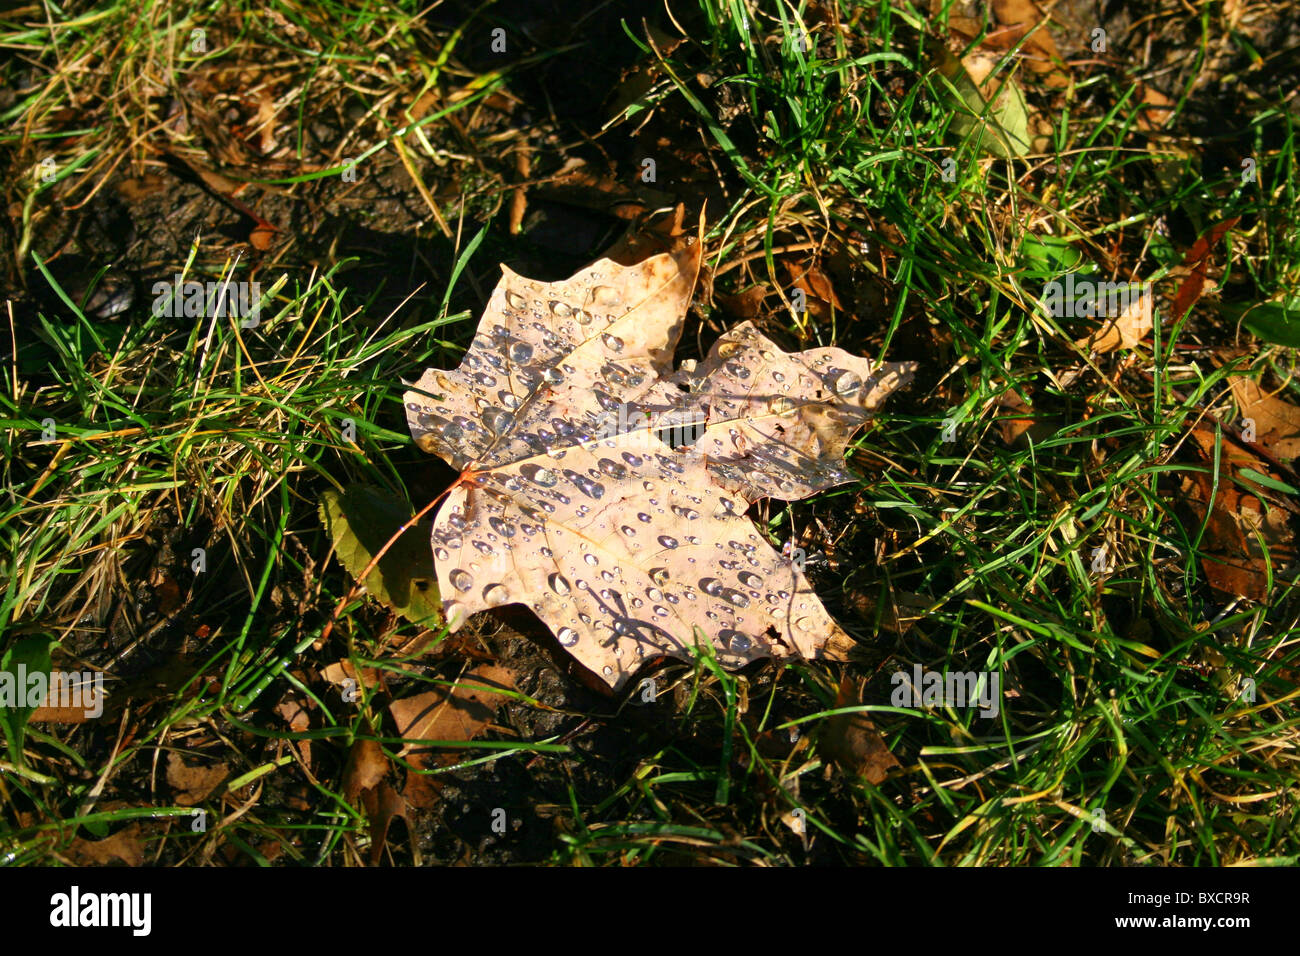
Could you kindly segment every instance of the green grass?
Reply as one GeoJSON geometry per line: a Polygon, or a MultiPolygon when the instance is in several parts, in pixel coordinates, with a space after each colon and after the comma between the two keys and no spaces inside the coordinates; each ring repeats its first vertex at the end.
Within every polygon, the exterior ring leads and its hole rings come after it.
{"type": "MultiPolygon", "coordinates": [[[[759,507],[774,543],[799,535],[840,557],[813,580],[864,649],[847,669],[805,663],[730,674],[708,655],[656,675],[656,704],[602,702],[565,715],[570,731],[590,721],[615,735],[578,746],[562,733],[487,733],[434,775],[548,773],[527,809],[528,827],[548,827],[534,856],[564,864],[847,862],[892,865],[1256,865],[1297,862],[1297,600],[1278,561],[1267,605],[1210,590],[1199,563],[1205,530],[1178,507],[1190,425],[1236,419],[1225,377],[1262,367],[1296,397],[1291,349],[1247,338],[1250,354],[1216,368],[1209,350],[1234,344],[1234,325],[1208,296],[1186,317],[1167,314],[1190,240],[1233,215],[1243,217],[1219,285],[1239,303],[1265,302],[1296,287],[1300,266],[1294,115],[1266,99],[1227,145],[1196,138],[1182,120],[1198,94],[1191,90],[1160,136],[1139,129],[1135,65],[1075,66],[1075,89],[1054,98],[1008,57],[1000,69],[1023,82],[1032,111],[1052,122],[1046,151],[1007,161],[954,131],[954,89],[939,70],[940,24],[908,4],[837,8],[845,33],[814,23],[806,51],[789,28],[805,8],[698,0],[685,41],[663,57],[629,14],[625,30],[659,66],[654,84],[605,141],[662,117],[688,125],[726,188],[726,208],[710,208],[705,254],[724,293],[763,283],[777,308],[767,327],[790,342],[923,362],[918,381],[859,442],[851,460],[869,479],[806,502],[759,507]],[[1074,345],[1092,326],[1052,316],[1041,303],[1045,283],[1071,269],[1156,282],[1160,321],[1149,344],[1096,356],[1074,345]],[[778,251],[791,245],[842,255],[882,304],[818,319],[795,311],[778,251]],[[912,667],[997,672],[1008,695],[992,721],[970,709],[893,707],[888,675],[912,667]],[[876,785],[828,757],[845,715],[868,713],[902,767],[876,785]],[[1010,396],[1029,402],[1044,427],[1027,446],[1001,441],[1010,396]],[[925,616],[899,637],[883,626],[887,609],[909,594],[925,604],[925,616]],[[1255,157],[1258,183],[1211,159],[1211,146],[1255,157]],[[863,702],[836,694],[846,676],[867,681],[863,702]],[[876,617],[851,610],[859,595],[875,598],[876,617]],[[1105,546],[1109,570],[1092,571],[1094,549],[1105,546]],[[781,820],[802,811],[805,834],[781,820]]],[[[421,460],[403,426],[400,384],[431,364],[454,365],[474,319],[448,309],[467,281],[487,283],[511,247],[500,217],[433,321],[365,314],[340,267],[276,288],[256,330],[134,313],[110,324],[68,311],[35,317],[1,400],[6,433],[2,629],[6,647],[101,666],[121,689],[160,655],[181,653],[191,672],[92,729],[6,725],[0,842],[9,863],[57,862],[73,843],[145,819],[149,860],[203,862],[237,857],[345,865],[370,843],[365,818],[343,795],[343,756],[356,738],[375,738],[404,767],[377,705],[341,706],[313,674],[340,656],[397,675],[403,696],[454,679],[456,668],[421,668],[392,649],[419,631],[358,599],[324,649],[313,648],[325,619],[350,588],[315,518],[319,491],[363,481],[425,504],[421,460]],[[109,612],[133,619],[142,649],[152,641],[134,589],[164,539],[187,566],[190,547],[207,549],[208,570],[185,579],[187,624],[208,629],[159,646],[146,667],[136,647],[97,647],[109,612]],[[238,778],[208,821],[249,808],[225,825],[192,832],[192,809],[171,805],[150,788],[149,768],[159,750],[222,760],[238,778]],[[270,709],[289,690],[315,701],[321,726],[295,734],[270,709]],[[289,741],[307,739],[327,755],[309,769],[289,741]],[[342,419],[356,422],[356,444],[341,440],[342,419]]],[[[514,78],[453,69],[457,50],[495,15],[452,34],[387,4],[324,21],[273,4],[315,43],[311,81],[342,90],[382,36],[421,59],[420,74],[387,73],[404,91],[481,94],[514,78]]],[[[183,67],[167,29],[187,37],[193,20],[149,6],[135,19],[122,8],[60,33],[5,24],[0,40],[50,64],[73,63],[94,47],[112,49],[109,88],[132,89],[148,63],[172,76],[183,67]]],[[[54,109],[77,102],[58,73],[8,108],[6,142],[32,162],[54,109]]],[[[404,145],[426,160],[442,149],[477,150],[490,176],[469,207],[487,211],[506,189],[486,138],[456,131],[438,110],[404,145]]],[[[139,98],[83,135],[102,176],[152,114],[139,98]]],[[[239,60],[245,43],[275,44],[290,59],[303,44],[250,19],[245,35],[207,54],[239,60]]],[[[391,153],[399,124],[386,120],[342,156],[391,153]]],[[[29,181],[17,251],[26,258],[42,188],[29,181]]],[[[1219,43],[1210,14],[1184,24],[1187,44],[1219,43]]],[[[398,863],[428,861],[416,839],[389,848],[398,863]]],[[[552,706],[521,690],[509,718],[552,706]]],[[[548,57],[543,50],[517,65],[521,78],[548,57]]],[[[431,839],[455,827],[435,812],[431,839]]],[[[487,623],[477,641],[499,648],[487,623]]]]}

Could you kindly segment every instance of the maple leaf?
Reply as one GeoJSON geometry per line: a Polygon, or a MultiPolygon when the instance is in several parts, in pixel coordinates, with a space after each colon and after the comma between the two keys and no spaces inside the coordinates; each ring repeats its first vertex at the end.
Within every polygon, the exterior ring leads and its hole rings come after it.
{"type": "Polygon", "coordinates": [[[839,657],[852,641],[830,617],[799,567],[768,544],[744,512],[764,496],[795,500],[856,478],[842,462],[847,442],[889,393],[910,379],[916,363],[873,363],[832,347],[787,354],[746,322],[721,337],[697,368],[672,369],[672,359],[700,266],[700,243],[684,238],[671,250],[629,267],[604,258],[561,282],[543,284],[505,268],[459,369],[427,371],[403,398],[416,444],[462,471],[433,521],[432,548],[448,626],[454,631],[474,612],[514,602],[529,606],[573,656],[617,690],[649,658],[665,654],[689,660],[701,632],[727,667],[768,656],[839,657]]]}

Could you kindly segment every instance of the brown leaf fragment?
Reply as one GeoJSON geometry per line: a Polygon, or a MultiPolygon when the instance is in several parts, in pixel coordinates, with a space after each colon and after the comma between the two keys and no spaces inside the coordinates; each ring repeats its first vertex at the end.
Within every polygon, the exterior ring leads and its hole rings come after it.
{"type": "Polygon", "coordinates": [[[1228,381],[1234,399],[1237,403],[1240,418],[1250,420],[1254,427],[1254,439],[1278,460],[1288,461],[1300,456],[1300,408],[1262,389],[1256,379],[1239,375],[1230,375],[1228,381]]]}
{"type": "MultiPolygon", "coordinates": [[[[838,714],[828,719],[819,737],[820,748],[846,773],[864,777],[871,785],[877,785],[886,779],[890,770],[901,766],[870,719],[864,712],[845,714],[838,714]]],[[[840,683],[835,704],[836,709],[861,705],[864,701],[860,681],[847,677],[840,683]]]]}
{"type": "Polygon", "coordinates": [[[376,866],[380,863],[390,827],[394,818],[407,819],[407,805],[402,796],[386,781],[380,781],[375,788],[365,790],[362,795],[363,808],[370,822],[371,853],[369,862],[371,866],[376,866]]]}
{"type": "Polygon", "coordinates": [[[343,788],[345,797],[350,804],[356,807],[358,796],[364,791],[370,790],[384,780],[389,768],[389,762],[378,742],[372,739],[358,738],[350,749],[343,773],[343,788]]]}
{"type": "Polygon", "coordinates": [[[195,806],[207,799],[219,788],[230,775],[229,769],[223,764],[217,764],[213,766],[195,766],[186,764],[180,754],[171,751],[168,756],[166,771],[167,784],[175,791],[174,800],[178,806],[195,806]]]}
{"type": "Polygon", "coordinates": [[[83,866],[103,866],[112,865],[116,862],[127,866],[138,867],[144,864],[144,846],[140,823],[131,823],[116,833],[101,840],[89,840],[79,837],[72,842],[67,851],[68,856],[75,864],[83,866]]]}
{"type": "Polygon", "coordinates": [[[1148,84],[1139,83],[1138,90],[1142,105],[1137,116],[1136,125],[1139,130],[1146,132],[1155,132],[1163,129],[1173,114],[1173,107],[1176,101],[1148,84]]]}
{"type": "MultiPolygon", "coordinates": [[[[1216,491],[1212,472],[1194,471],[1184,476],[1181,489],[1183,501],[1205,528],[1201,541],[1202,568],[1211,586],[1222,592],[1259,601],[1267,600],[1270,566],[1274,582],[1288,577],[1296,559],[1296,549],[1286,507],[1269,497],[1277,494],[1239,473],[1244,468],[1279,479],[1264,461],[1225,439],[1219,446],[1219,479],[1216,491]]],[[[1205,467],[1214,466],[1216,437],[1213,430],[1203,426],[1192,430],[1193,443],[1205,467]]]]}
{"type": "Polygon", "coordinates": [[[383,687],[383,670],[376,668],[365,667],[358,669],[350,659],[342,659],[321,669],[321,677],[330,683],[345,690],[363,687],[368,691],[383,687]]]}
{"type": "MultiPolygon", "coordinates": [[[[1070,81],[1070,73],[1047,26],[1045,25],[1033,33],[1020,49],[1030,70],[1044,77],[1044,83],[1051,88],[1066,88],[1070,81]]],[[[1035,4],[1027,0],[995,0],[991,5],[994,18],[1006,28],[989,36],[984,43],[999,48],[1011,49],[1041,21],[1042,15],[1035,4]]]]}
{"type": "MultiPolygon", "coordinates": [[[[310,728],[310,714],[306,698],[293,694],[288,694],[276,705],[275,712],[288,726],[290,730],[296,733],[302,733],[310,728]]],[[[291,742],[298,749],[304,764],[310,769],[312,760],[311,755],[311,741],[304,739],[291,742]]]]}
{"type": "Polygon", "coordinates": [[[571,654],[609,686],[619,689],[644,662],[661,653],[691,660],[698,635],[712,642],[723,665],[736,667],[762,657],[838,655],[851,640],[829,616],[800,568],[779,554],[744,514],[750,503],[769,496],[792,501],[856,479],[843,460],[850,438],[913,373],[916,363],[876,363],[832,347],[787,354],[746,322],[721,337],[698,366],[671,367],[700,266],[700,242],[683,236],[672,249],[630,267],[604,258],[562,282],[534,282],[505,269],[459,369],[427,371],[403,399],[415,443],[462,472],[434,518],[432,542],[439,587],[451,631],[474,612],[522,602],[542,619],[571,654]]]}
{"type": "Polygon", "coordinates": [[[807,313],[816,321],[827,319],[834,313],[844,313],[844,306],[835,292],[832,282],[823,270],[811,259],[801,262],[797,262],[790,258],[783,258],[781,262],[789,283],[788,296],[793,289],[803,290],[807,313]]]}
{"type": "Polygon", "coordinates": [[[1240,217],[1232,217],[1227,220],[1217,224],[1196,240],[1187,254],[1182,264],[1184,268],[1190,267],[1191,271],[1180,285],[1172,301],[1172,315],[1174,319],[1182,319],[1200,297],[1207,281],[1208,269],[1211,264],[1210,254],[1217,246],[1227,232],[1239,221],[1240,217]]]}
{"type": "Polygon", "coordinates": [[[1077,340],[1076,345],[1099,354],[1104,354],[1121,348],[1132,349],[1141,343],[1154,327],[1154,312],[1151,292],[1146,285],[1133,284],[1110,295],[1104,304],[1099,293],[1095,306],[1096,314],[1109,315],[1108,319],[1093,335],[1077,340]]]}
{"type": "MultiPolygon", "coordinates": [[[[389,707],[397,728],[398,736],[411,740],[433,740],[453,742],[471,741],[492,722],[496,712],[506,699],[503,693],[514,689],[514,675],[510,669],[496,665],[482,664],[463,675],[453,686],[439,688],[395,701],[389,707]]],[[[407,743],[401,752],[402,756],[429,745],[407,743]]]]}

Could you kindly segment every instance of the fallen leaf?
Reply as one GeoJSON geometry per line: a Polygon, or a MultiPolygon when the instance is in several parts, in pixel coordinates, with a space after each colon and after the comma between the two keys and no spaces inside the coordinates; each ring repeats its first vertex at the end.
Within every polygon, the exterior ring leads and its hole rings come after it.
{"type": "Polygon", "coordinates": [[[1259,442],[1273,457],[1286,462],[1300,456],[1300,408],[1262,389],[1256,379],[1239,375],[1229,375],[1228,382],[1233,397],[1237,404],[1239,417],[1251,420],[1254,427],[1254,441],[1259,442]]]}
{"type": "Polygon", "coordinates": [[[833,313],[842,313],[845,309],[830,280],[822,269],[811,259],[799,262],[789,258],[782,258],[782,266],[787,276],[790,289],[800,289],[804,291],[806,311],[812,319],[819,322],[830,318],[833,313]]]}
{"type": "Polygon", "coordinates": [[[380,862],[386,843],[387,835],[393,819],[399,817],[405,820],[407,807],[405,800],[387,781],[380,781],[376,787],[364,791],[362,795],[362,805],[370,822],[370,834],[371,844],[370,865],[375,866],[380,862]]]}
{"type": "MultiPolygon", "coordinates": [[[[288,694],[277,704],[275,711],[284,721],[292,732],[299,733],[307,731],[310,727],[310,716],[307,699],[295,693],[288,694]]],[[[311,741],[307,739],[290,741],[299,751],[305,766],[310,770],[312,761],[311,741]]]]}
{"type": "Polygon", "coordinates": [[[419,772],[442,759],[458,759],[454,754],[434,755],[429,744],[414,741],[466,742],[474,739],[492,722],[497,711],[507,698],[501,692],[514,689],[514,674],[510,669],[496,665],[480,664],[465,674],[452,687],[442,687],[393,702],[389,707],[400,737],[408,739],[400,754],[411,764],[402,793],[407,804],[418,809],[436,805],[442,784],[433,775],[419,772]]]}
{"type": "Polygon", "coordinates": [[[209,767],[187,765],[178,753],[172,751],[168,756],[166,771],[167,784],[175,791],[174,802],[180,806],[195,806],[207,799],[231,774],[225,765],[219,764],[209,767]]]}
{"type": "Polygon", "coordinates": [[[1051,88],[1066,88],[1070,83],[1069,69],[1060,54],[1054,39],[1046,25],[1034,30],[1043,17],[1036,5],[1028,0],[993,0],[992,11],[997,22],[1007,28],[992,34],[985,41],[986,45],[994,44],[1006,49],[1012,48],[1033,31],[1020,49],[1031,71],[1043,75],[1045,84],[1051,88]]]}
{"type": "Polygon", "coordinates": [[[1206,283],[1211,251],[1215,248],[1226,233],[1239,221],[1240,217],[1233,217],[1214,226],[1196,240],[1184,259],[1182,266],[1186,268],[1190,267],[1191,271],[1181,284],[1174,297],[1172,304],[1172,315],[1175,320],[1181,320],[1200,297],[1206,283]]]}
{"type": "Polygon", "coordinates": [[[67,850],[68,855],[74,863],[84,866],[102,866],[111,865],[117,861],[127,866],[138,867],[144,864],[144,848],[140,824],[132,823],[105,839],[92,841],[80,837],[74,840],[67,850]]]}
{"type": "Polygon", "coordinates": [[[937,69],[952,85],[941,87],[952,113],[949,131],[959,140],[975,139],[978,149],[1002,159],[1029,155],[1031,147],[1028,106],[1017,82],[1005,71],[989,79],[1001,58],[977,51],[959,59],[943,47],[936,49],[937,69]]]}
{"type": "MultiPolygon", "coordinates": [[[[877,785],[886,779],[891,769],[901,766],[865,712],[838,714],[828,719],[818,738],[820,749],[846,773],[864,777],[871,785],[877,785]]],[[[847,677],[840,683],[835,704],[836,709],[861,705],[863,701],[859,682],[847,677]]]]}
{"type": "Polygon", "coordinates": [[[483,664],[463,675],[452,687],[443,687],[391,702],[389,709],[397,728],[398,736],[408,740],[400,754],[404,756],[416,749],[422,749],[431,745],[408,742],[412,740],[427,740],[462,742],[473,740],[493,719],[496,712],[507,698],[502,693],[514,689],[514,674],[507,667],[483,664]]]}
{"type": "MultiPolygon", "coordinates": [[[[411,510],[403,500],[372,487],[354,485],[346,488],[342,495],[330,489],[322,493],[319,511],[322,522],[330,533],[336,553],[354,578],[364,572],[373,557],[411,517],[411,510]]],[[[389,548],[362,582],[369,594],[413,623],[433,623],[440,620],[441,610],[434,570],[428,546],[431,523],[426,519],[407,529],[389,548]]]]}
{"type": "Polygon", "coordinates": [[[1205,529],[1200,545],[1202,568],[1211,586],[1222,592],[1260,601],[1268,599],[1268,572],[1270,565],[1275,583],[1296,558],[1296,549],[1289,522],[1289,510],[1269,497],[1274,493],[1250,479],[1249,472],[1280,480],[1264,461],[1232,442],[1223,439],[1218,446],[1219,473],[1217,487],[1212,470],[1216,453],[1216,434],[1203,425],[1192,430],[1193,445],[1203,465],[1212,471],[1195,471],[1182,476],[1181,498],[1205,529]]]}
{"type": "Polygon", "coordinates": [[[662,653],[690,660],[698,634],[712,642],[724,666],[739,666],[765,656],[839,657],[852,640],[830,617],[800,569],[776,552],[744,514],[751,503],[770,496],[792,501],[855,479],[842,462],[848,440],[890,393],[910,379],[916,363],[876,364],[831,347],[787,354],[746,322],[719,338],[698,368],[672,369],[672,359],[699,270],[700,242],[684,237],[673,250],[628,267],[604,258],[563,282],[541,283],[504,270],[459,370],[428,370],[403,399],[417,446],[444,459],[462,473],[436,514],[432,538],[439,588],[450,629],[456,631],[473,612],[523,602],[549,626],[563,647],[611,687],[620,688],[644,660],[662,653]]]}
{"type": "Polygon", "coordinates": [[[343,789],[345,798],[349,804],[356,806],[358,797],[364,791],[371,790],[384,780],[389,769],[389,762],[378,742],[367,738],[357,738],[349,751],[342,778],[343,789]]]}
{"type": "Polygon", "coordinates": [[[874,585],[868,590],[860,590],[846,587],[843,596],[844,603],[879,632],[886,632],[902,638],[919,622],[924,619],[926,613],[935,602],[933,598],[922,595],[891,588],[883,601],[878,594],[878,586],[874,585]]]}
{"type": "Polygon", "coordinates": [[[1012,392],[1000,398],[998,405],[1002,410],[998,416],[998,427],[1002,441],[1008,446],[1028,448],[1033,444],[1038,444],[1053,436],[1059,428],[1057,423],[1041,416],[1035,416],[1031,407],[1012,392]]]}
{"type": "MultiPolygon", "coordinates": [[[[1135,283],[1132,294],[1122,296],[1118,314],[1113,316],[1091,336],[1078,339],[1075,344],[1098,354],[1104,354],[1121,348],[1132,349],[1141,343],[1154,327],[1154,315],[1152,297],[1149,290],[1135,283]]],[[[1099,311],[1103,308],[1099,295],[1097,305],[1099,311]]]]}
{"type": "Polygon", "coordinates": [[[1136,121],[1137,129],[1146,132],[1153,132],[1163,129],[1173,114],[1173,107],[1176,101],[1153,87],[1144,83],[1139,83],[1138,88],[1141,104],[1136,121]]]}
{"type": "Polygon", "coordinates": [[[383,686],[383,670],[376,668],[362,668],[358,670],[349,658],[327,665],[320,670],[321,677],[331,684],[345,689],[354,689],[361,686],[370,691],[383,686]]]}
{"type": "Polygon", "coordinates": [[[759,285],[754,285],[738,293],[731,295],[718,292],[714,292],[714,300],[734,319],[744,321],[756,319],[761,316],[763,303],[767,296],[767,289],[759,285]]]}

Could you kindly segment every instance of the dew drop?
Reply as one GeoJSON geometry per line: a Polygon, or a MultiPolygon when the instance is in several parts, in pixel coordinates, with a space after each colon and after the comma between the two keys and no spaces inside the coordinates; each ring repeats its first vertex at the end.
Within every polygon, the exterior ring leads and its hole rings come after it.
{"type": "Polygon", "coordinates": [[[514,421],[514,416],[503,409],[489,408],[483,412],[482,418],[485,425],[495,433],[499,435],[504,433],[514,421]]]}
{"type": "Polygon", "coordinates": [[[552,591],[562,596],[570,593],[570,587],[569,583],[565,577],[558,573],[551,573],[548,578],[548,583],[552,591]]]}
{"type": "Polygon", "coordinates": [[[721,595],[727,601],[735,606],[743,608],[748,606],[750,602],[749,598],[743,593],[737,590],[729,588],[723,588],[721,595]]]}
{"type": "Polygon", "coordinates": [[[610,351],[617,353],[623,351],[624,344],[622,339],[609,333],[603,333],[601,337],[604,344],[610,351]]]}
{"type": "Polygon", "coordinates": [[[667,617],[670,613],[668,609],[660,605],[656,605],[652,608],[655,615],[662,617],[667,617]]]}
{"type": "Polygon", "coordinates": [[[528,480],[540,486],[549,488],[557,484],[558,478],[553,472],[539,465],[530,463],[521,466],[520,473],[528,480]]]}
{"type": "Polygon", "coordinates": [[[593,554],[589,553],[584,555],[584,561],[590,566],[595,566],[599,563],[599,559],[593,554]]]}
{"type": "Polygon", "coordinates": [[[834,378],[831,387],[835,393],[842,396],[846,396],[858,391],[861,385],[861,381],[858,376],[853,373],[848,371],[844,371],[834,378]]]}
{"type": "Polygon", "coordinates": [[[493,516],[489,518],[489,525],[496,531],[503,536],[507,538],[513,537],[516,533],[516,528],[498,516],[493,516]]]}
{"type": "Polygon", "coordinates": [[[752,646],[752,641],[748,636],[733,630],[724,630],[719,633],[719,637],[723,640],[730,649],[737,653],[743,654],[748,652],[752,646]]]}
{"type": "Polygon", "coordinates": [[[509,591],[503,584],[493,584],[486,587],[483,592],[484,601],[490,606],[499,606],[506,603],[509,599],[509,591]]]}
{"type": "Polygon", "coordinates": [[[492,556],[496,553],[490,544],[484,541],[473,541],[472,544],[478,551],[486,556],[492,556]]]}
{"type": "Polygon", "coordinates": [[[759,576],[751,572],[741,572],[738,576],[738,580],[747,587],[754,588],[760,587],[764,580],[759,576]]]}
{"type": "Polygon", "coordinates": [[[434,555],[437,560],[442,561],[448,560],[449,554],[446,549],[439,547],[434,550],[434,555]]]}
{"type": "Polygon", "coordinates": [[[671,509],[673,513],[687,520],[694,520],[700,517],[700,513],[694,509],[678,505],[672,505],[671,509]]]}
{"type": "Polygon", "coordinates": [[[578,634],[573,628],[565,627],[558,632],[557,637],[561,645],[567,647],[573,647],[578,641],[578,634]]]}
{"type": "Polygon", "coordinates": [[[608,458],[601,458],[598,462],[598,466],[601,472],[615,479],[621,479],[625,477],[627,473],[626,467],[608,458]]]}
{"type": "Polygon", "coordinates": [[[521,295],[511,290],[506,290],[505,297],[511,308],[516,309],[524,309],[526,306],[526,299],[521,295]]]}
{"type": "Polygon", "coordinates": [[[449,578],[452,584],[457,590],[464,591],[468,591],[473,585],[473,578],[467,571],[457,568],[450,573],[449,578]]]}
{"type": "Polygon", "coordinates": [[[670,536],[666,535],[660,535],[657,540],[664,548],[671,549],[678,547],[679,542],[670,536]]]}
{"type": "Polygon", "coordinates": [[[516,342],[509,347],[508,354],[510,359],[514,362],[520,364],[526,363],[533,357],[534,351],[532,346],[523,342],[516,342]]]}

